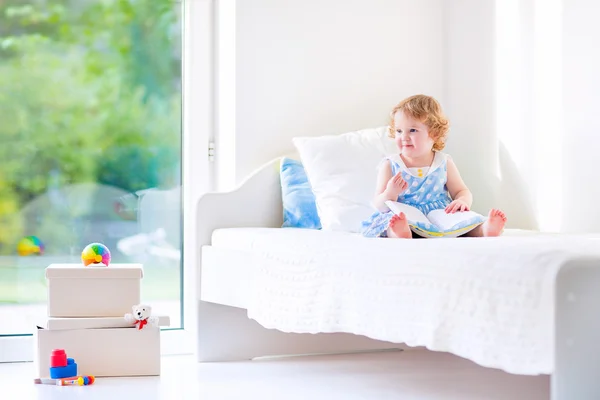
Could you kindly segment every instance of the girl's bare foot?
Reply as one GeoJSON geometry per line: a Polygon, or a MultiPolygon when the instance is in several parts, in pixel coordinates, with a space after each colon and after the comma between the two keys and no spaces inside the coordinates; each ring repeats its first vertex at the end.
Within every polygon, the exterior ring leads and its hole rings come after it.
{"type": "Polygon", "coordinates": [[[507,219],[505,215],[502,211],[496,209],[492,209],[489,213],[487,221],[481,226],[482,230],[482,236],[486,237],[490,237],[499,236],[502,232],[507,219]]]}
{"type": "Polygon", "coordinates": [[[393,238],[412,238],[412,234],[404,213],[400,213],[400,214],[392,216],[388,227],[387,232],[388,237],[393,238]]]}

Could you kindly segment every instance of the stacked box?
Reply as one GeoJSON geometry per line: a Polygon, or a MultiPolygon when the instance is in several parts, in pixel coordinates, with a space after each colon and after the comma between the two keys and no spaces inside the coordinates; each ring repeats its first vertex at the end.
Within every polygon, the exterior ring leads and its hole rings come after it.
{"type": "Polygon", "coordinates": [[[74,359],[77,365],[78,375],[111,376],[137,376],[160,375],[160,326],[169,326],[169,317],[153,315],[156,324],[148,323],[141,328],[125,318],[125,314],[132,313],[132,307],[140,304],[141,280],[143,276],[143,266],[139,264],[112,264],[105,266],[74,264],[51,264],[46,269],[46,275],[48,290],[47,318],[34,328],[34,360],[38,377],[49,377],[51,350],[64,349],[69,357],[74,359]]]}

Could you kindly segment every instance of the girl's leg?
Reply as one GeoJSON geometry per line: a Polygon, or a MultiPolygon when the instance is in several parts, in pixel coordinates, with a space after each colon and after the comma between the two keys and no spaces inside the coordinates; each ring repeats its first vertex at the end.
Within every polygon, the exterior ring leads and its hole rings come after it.
{"type": "Polygon", "coordinates": [[[406,238],[404,239],[412,238],[412,232],[409,227],[408,222],[404,213],[400,213],[399,215],[394,215],[390,220],[387,230],[387,237],[392,238],[406,238]]]}
{"type": "Polygon", "coordinates": [[[493,209],[489,212],[488,219],[485,223],[481,225],[464,235],[466,237],[493,237],[501,235],[502,232],[507,219],[505,215],[501,210],[493,209]]]}

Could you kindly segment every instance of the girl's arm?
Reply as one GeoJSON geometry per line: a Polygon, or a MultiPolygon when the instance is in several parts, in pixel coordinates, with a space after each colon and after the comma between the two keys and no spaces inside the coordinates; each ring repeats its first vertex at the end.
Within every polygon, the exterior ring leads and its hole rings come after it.
{"type": "Polygon", "coordinates": [[[398,197],[402,191],[406,188],[406,184],[402,178],[401,171],[395,176],[392,175],[392,169],[390,161],[386,160],[381,166],[379,170],[376,187],[376,191],[373,203],[379,212],[386,212],[390,210],[384,202],[390,200],[397,201],[398,197]]]}
{"type": "Polygon", "coordinates": [[[472,204],[472,194],[464,182],[461,176],[457,167],[454,162],[450,156],[448,156],[447,163],[447,187],[451,197],[454,200],[460,200],[467,204],[469,210],[472,204]]]}

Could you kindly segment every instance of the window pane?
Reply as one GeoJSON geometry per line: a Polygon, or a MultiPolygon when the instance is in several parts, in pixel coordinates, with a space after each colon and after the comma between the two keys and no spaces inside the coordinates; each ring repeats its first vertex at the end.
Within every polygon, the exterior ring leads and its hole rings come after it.
{"type": "Polygon", "coordinates": [[[170,315],[172,327],[181,327],[181,120],[181,4],[172,0],[3,0],[0,6],[0,185],[0,335],[30,333],[37,319],[46,316],[46,285],[44,270],[49,263],[81,263],[81,250],[89,243],[101,242],[110,248],[113,263],[143,262],[145,271],[142,287],[142,301],[153,306],[155,314],[170,315]]]}

